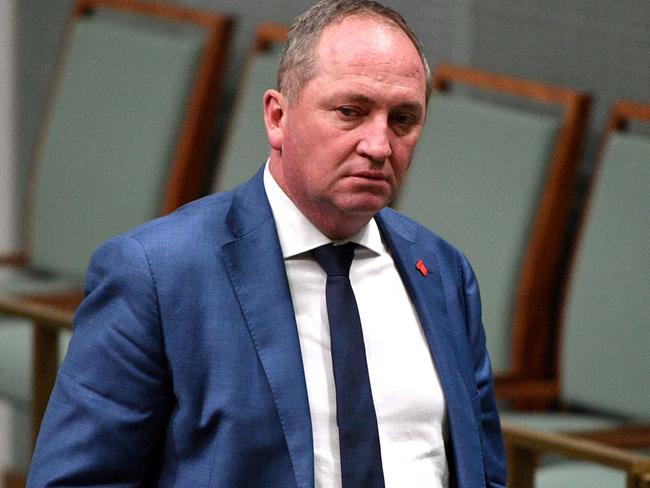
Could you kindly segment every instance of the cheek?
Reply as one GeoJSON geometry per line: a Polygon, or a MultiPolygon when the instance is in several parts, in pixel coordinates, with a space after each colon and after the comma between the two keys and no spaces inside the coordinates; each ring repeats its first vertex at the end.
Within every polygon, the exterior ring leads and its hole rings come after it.
{"type": "Polygon", "coordinates": [[[399,156],[403,166],[407,169],[409,166],[418,142],[420,134],[420,129],[414,130],[408,135],[400,139],[395,143],[395,147],[399,156]]]}
{"type": "Polygon", "coordinates": [[[391,159],[391,164],[396,181],[399,185],[405,175],[410,165],[413,154],[413,146],[407,146],[399,145],[393,149],[393,156],[391,159]]]}
{"type": "Polygon", "coordinates": [[[316,130],[311,127],[307,127],[303,126],[290,133],[286,138],[284,148],[285,152],[283,156],[292,159],[296,170],[311,178],[321,175],[325,176],[331,169],[331,161],[336,158],[336,143],[333,136],[322,131],[316,130]]]}

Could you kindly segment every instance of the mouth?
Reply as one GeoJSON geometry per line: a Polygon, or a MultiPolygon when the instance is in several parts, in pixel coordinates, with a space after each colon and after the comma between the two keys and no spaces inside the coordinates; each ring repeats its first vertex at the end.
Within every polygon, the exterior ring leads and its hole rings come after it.
{"type": "Polygon", "coordinates": [[[389,181],[387,177],[384,173],[375,171],[363,171],[359,172],[349,175],[354,178],[359,178],[367,180],[373,180],[378,182],[389,181]]]}
{"type": "Polygon", "coordinates": [[[368,171],[368,172],[363,171],[350,175],[348,180],[356,192],[369,193],[376,195],[380,195],[384,196],[391,193],[392,184],[387,175],[379,172],[368,171]]]}

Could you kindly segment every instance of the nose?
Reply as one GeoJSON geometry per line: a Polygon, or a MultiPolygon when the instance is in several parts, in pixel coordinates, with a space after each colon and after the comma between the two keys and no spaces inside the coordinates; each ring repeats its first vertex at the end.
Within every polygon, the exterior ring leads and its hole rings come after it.
{"type": "Polygon", "coordinates": [[[367,121],[365,129],[359,142],[357,148],[359,154],[372,160],[379,163],[383,163],[388,158],[392,155],[392,150],[389,137],[389,133],[390,129],[386,120],[380,117],[378,117],[373,120],[367,121]]]}

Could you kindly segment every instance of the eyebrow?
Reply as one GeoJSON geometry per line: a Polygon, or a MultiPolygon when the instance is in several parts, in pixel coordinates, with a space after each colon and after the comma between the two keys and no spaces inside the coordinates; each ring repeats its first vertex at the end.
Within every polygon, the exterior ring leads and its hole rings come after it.
{"type": "MultiPolygon", "coordinates": [[[[360,94],[346,94],[341,97],[342,101],[356,103],[364,105],[370,105],[374,104],[374,100],[366,95],[360,94]]],[[[391,109],[391,111],[402,110],[411,111],[415,113],[419,116],[423,112],[423,108],[420,103],[410,102],[404,102],[391,109]]]]}
{"type": "Polygon", "coordinates": [[[373,99],[369,97],[362,94],[346,94],[341,97],[341,99],[346,102],[352,102],[366,105],[370,105],[374,103],[373,99]]]}
{"type": "Polygon", "coordinates": [[[402,104],[400,104],[395,108],[397,109],[410,111],[418,115],[418,116],[422,114],[423,110],[423,109],[422,105],[417,103],[406,102],[402,104]]]}

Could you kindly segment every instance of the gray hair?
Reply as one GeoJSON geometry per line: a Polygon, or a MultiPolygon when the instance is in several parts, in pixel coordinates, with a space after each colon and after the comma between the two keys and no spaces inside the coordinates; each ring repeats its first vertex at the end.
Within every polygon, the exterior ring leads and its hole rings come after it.
{"type": "Polygon", "coordinates": [[[418,53],[424,69],[426,88],[426,97],[427,103],[432,90],[431,73],[420,42],[415,33],[398,12],[375,1],[369,0],[321,0],[297,18],[290,28],[283,52],[278,73],[278,88],[292,104],[297,99],[303,86],[314,74],[317,62],[315,54],[316,47],[324,29],[332,24],[339,23],[349,16],[360,15],[374,17],[398,27],[409,37],[418,53]]]}

